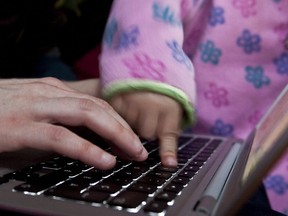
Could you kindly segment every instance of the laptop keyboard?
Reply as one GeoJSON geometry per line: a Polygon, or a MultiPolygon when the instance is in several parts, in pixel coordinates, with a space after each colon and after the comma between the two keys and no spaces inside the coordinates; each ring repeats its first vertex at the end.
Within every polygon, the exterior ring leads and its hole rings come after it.
{"type": "Polygon", "coordinates": [[[70,199],[80,201],[98,206],[111,206],[131,212],[137,212],[141,209],[147,212],[158,213],[165,212],[181,192],[193,179],[193,178],[208,160],[222,141],[219,139],[212,140],[207,138],[193,138],[184,136],[179,138],[178,142],[178,166],[174,168],[162,166],[158,152],[158,145],[157,141],[142,141],[149,154],[148,160],[141,162],[134,162],[117,159],[116,165],[113,169],[105,171],[100,170],[75,160],[62,156],[57,157],[22,169],[5,175],[0,178],[0,184],[14,180],[18,180],[24,182],[14,188],[14,191],[24,193],[28,195],[42,195],[56,199],[70,199]]]}

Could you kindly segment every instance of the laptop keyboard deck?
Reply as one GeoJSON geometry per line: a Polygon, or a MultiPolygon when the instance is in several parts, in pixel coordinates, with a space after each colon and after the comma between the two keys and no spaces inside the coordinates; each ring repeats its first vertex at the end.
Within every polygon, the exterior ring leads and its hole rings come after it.
{"type": "Polygon", "coordinates": [[[137,213],[142,208],[145,212],[156,213],[163,213],[172,205],[174,201],[184,188],[192,181],[194,177],[207,161],[223,140],[194,137],[180,137],[178,141],[178,166],[175,168],[162,166],[158,152],[158,145],[157,141],[142,141],[149,154],[148,160],[141,162],[134,162],[117,159],[117,164],[113,169],[105,171],[100,170],[73,159],[61,156],[39,163],[5,175],[0,178],[0,184],[15,180],[24,181],[13,189],[14,192],[37,196],[42,195],[46,196],[52,199],[70,199],[79,201],[85,204],[91,204],[95,206],[110,206],[120,210],[124,210],[137,213]]]}

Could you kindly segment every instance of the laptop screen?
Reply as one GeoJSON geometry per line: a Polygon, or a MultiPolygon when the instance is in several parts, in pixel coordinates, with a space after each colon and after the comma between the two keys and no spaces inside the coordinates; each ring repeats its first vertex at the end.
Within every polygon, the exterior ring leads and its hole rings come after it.
{"type": "Polygon", "coordinates": [[[256,127],[256,131],[252,146],[251,145],[251,150],[249,154],[247,163],[243,174],[242,183],[246,182],[250,174],[252,173],[259,163],[260,159],[265,157],[264,155],[272,152],[275,142],[288,127],[288,85],[287,85],[271,107],[266,114],[261,120],[256,127]]]}

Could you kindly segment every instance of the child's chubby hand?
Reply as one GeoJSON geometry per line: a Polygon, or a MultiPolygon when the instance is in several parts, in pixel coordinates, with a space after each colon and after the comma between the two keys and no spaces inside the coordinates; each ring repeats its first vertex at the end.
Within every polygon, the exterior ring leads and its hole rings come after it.
{"type": "Polygon", "coordinates": [[[151,92],[145,92],[140,91],[136,92],[124,93],[113,97],[110,101],[112,106],[130,125],[139,136],[148,139],[158,138],[160,143],[159,151],[161,159],[163,165],[172,167],[177,166],[177,139],[180,132],[180,125],[183,113],[181,105],[175,100],[167,96],[151,92]]]}

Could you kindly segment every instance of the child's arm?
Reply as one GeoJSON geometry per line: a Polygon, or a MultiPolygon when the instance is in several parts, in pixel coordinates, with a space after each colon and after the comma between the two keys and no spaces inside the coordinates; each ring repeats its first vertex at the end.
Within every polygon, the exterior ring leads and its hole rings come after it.
{"type": "Polygon", "coordinates": [[[103,51],[100,60],[101,68],[101,79],[104,97],[110,101],[112,105],[132,126],[137,131],[139,135],[148,138],[158,137],[160,140],[160,153],[162,161],[165,165],[176,165],[176,141],[180,129],[180,125],[190,125],[194,120],[195,86],[193,65],[183,51],[184,31],[183,21],[185,16],[184,11],[181,7],[185,6],[184,4],[192,1],[180,0],[139,0],[135,1],[123,0],[116,0],[113,5],[104,36],[103,45],[103,51]]]}

